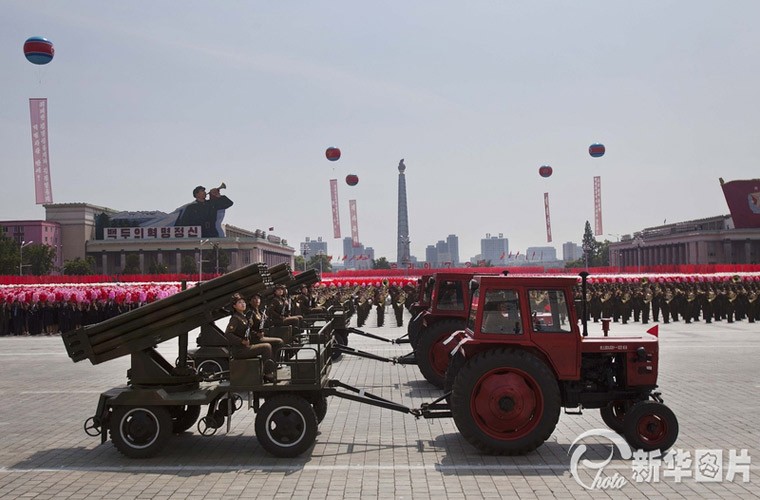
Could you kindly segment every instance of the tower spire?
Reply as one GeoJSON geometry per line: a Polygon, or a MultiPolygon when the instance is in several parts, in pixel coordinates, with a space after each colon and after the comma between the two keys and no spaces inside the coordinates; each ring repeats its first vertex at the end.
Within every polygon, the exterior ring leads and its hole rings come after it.
{"type": "Polygon", "coordinates": [[[400,159],[398,166],[399,175],[398,186],[398,218],[397,241],[397,264],[400,266],[406,266],[410,261],[410,246],[407,201],[405,174],[406,167],[404,163],[404,159],[400,159]]]}

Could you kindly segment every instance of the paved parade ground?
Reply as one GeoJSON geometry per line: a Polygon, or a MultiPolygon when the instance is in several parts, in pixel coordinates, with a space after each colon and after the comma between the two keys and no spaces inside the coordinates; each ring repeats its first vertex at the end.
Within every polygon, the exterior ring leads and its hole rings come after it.
{"type": "MultiPolygon", "coordinates": [[[[452,419],[423,419],[332,397],[314,447],[297,459],[276,459],[265,452],[254,437],[254,411],[243,410],[234,414],[231,432],[203,438],[195,429],[173,438],[158,457],[142,460],[124,459],[108,441],[106,445],[82,432],[82,423],[94,413],[100,392],[125,383],[128,357],[94,366],[88,362],[72,363],[59,337],[0,337],[0,498],[308,498],[493,498],[596,498],[600,497],[743,498],[760,495],[760,444],[756,417],[760,414],[760,326],[746,323],[677,324],[660,325],[660,384],[664,399],[679,418],[680,436],[668,460],[622,458],[619,449],[608,464],[601,467],[610,452],[611,442],[596,436],[571,445],[583,432],[605,428],[597,410],[589,410],[580,415],[562,415],[552,438],[534,452],[522,457],[483,456],[460,436],[452,419]],[[571,459],[581,444],[587,447],[576,472],[571,472],[571,459]]],[[[416,368],[344,356],[333,365],[332,377],[415,409],[442,394],[423,379],[416,368]]],[[[353,335],[349,345],[386,356],[397,356],[408,352],[408,345],[391,345],[353,335]]],[[[374,312],[364,330],[395,339],[406,330],[392,325],[390,310],[384,328],[376,328],[374,312]]],[[[641,333],[643,326],[613,324],[613,334],[641,333]]],[[[176,354],[176,340],[161,346],[170,361],[176,354]]],[[[591,323],[591,335],[601,335],[600,325],[591,323]]]]}

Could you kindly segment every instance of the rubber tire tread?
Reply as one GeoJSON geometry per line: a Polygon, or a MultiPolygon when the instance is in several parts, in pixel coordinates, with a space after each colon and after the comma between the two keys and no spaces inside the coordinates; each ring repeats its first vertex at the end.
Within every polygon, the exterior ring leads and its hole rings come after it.
{"type": "Polygon", "coordinates": [[[149,458],[155,456],[161,451],[172,434],[172,419],[168,408],[161,406],[114,406],[110,418],[110,422],[109,429],[113,445],[123,455],[130,458],[149,458]],[[129,411],[139,408],[143,408],[150,411],[156,416],[158,425],[158,436],[154,443],[147,447],[140,449],[132,447],[122,438],[119,430],[119,426],[122,419],[129,411]]]}
{"type": "Polygon", "coordinates": [[[438,388],[444,388],[445,374],[439,374],[432,365],[429,354],[434,344],[441,335],[453,333],[458,330],[462,330],[466,327],[464,320],[446,319],[437,322],[421,331],[417,346],[415,352],[418,368],[426,380],[438,388]]]}
{"type": "Polygon", "coordinates": [[[276,457],[285,458],[293,458],[299,456],[311,447],[315,442],[318,430],[317,416],[310,402],[301,396],[290,394],[278,394],[267,399],[256,414],[255,425],[255,431],[258,441],[265,450],[276,457]],[[299,442],[293,446],[282,446],[270,439],[267,432],[266,423],[268,416],[283,406],[289,406],[298,410],[304,418],[304,432],[299,442]]]}
{"type": "Polygon", "coordinates": [[[451,399],[452,414],[456,425],[463,437],[471,444],[482,452],[493,455],[522,455],[533,451],[545,442],[555,430],[560,415],[561,397],[557,380],[551,369],[541,360],[534,355],[524,350],[492,349],[477,354],[464,365],[455,379],[451,399]],[[514,367],[531,375],[542,390],[544,408],[541,422],[530,434],[515,440],[498,440],[482,431],[475,421],[471,412],[471,399],[474,387],[481,377],[488,372],[501,367],[514,367]]]}

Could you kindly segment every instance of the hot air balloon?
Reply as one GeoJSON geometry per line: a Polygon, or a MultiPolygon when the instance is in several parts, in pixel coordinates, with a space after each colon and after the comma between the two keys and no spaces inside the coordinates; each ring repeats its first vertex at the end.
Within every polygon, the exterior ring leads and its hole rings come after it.
{"type": "Polygon", "coordinates": [[[539,173],[542,177],[547,178],[551,176],[553,172],[553,170],[551,166],[547,165],[544,165],[539,168],[539,173]]]}
{"type": "Polygon", "coordinates": [[[23,49],[26,59],[33,64],[42,65],[48,64],[53,59],[54,53],[54,47],[51,41],[43,37],[36,36],[28,38],[25,42],[23,49]]]}
{"type": "Polygon", "coordinates": [[[335,147],[330,147],[326,149],[325,154],[326,158],[330,161],[336,161],[340,159],[341,153],[340,149],[335,147]]]}
{"type": "Polygon", "coordinates": [[[352,186],[354,186],[358,184],[359,180],[358,176],[354,174],[350,174],[348,175],[347,175],[345,180],[346,180],[347,185],[352,186]]]}
{"type": "Polygon", "coordinates": [[[593,157],[595,158],[603,156],[605,153],[605,146],[602,144],[596,143],[589,146],[589,154],[593,157]]]}

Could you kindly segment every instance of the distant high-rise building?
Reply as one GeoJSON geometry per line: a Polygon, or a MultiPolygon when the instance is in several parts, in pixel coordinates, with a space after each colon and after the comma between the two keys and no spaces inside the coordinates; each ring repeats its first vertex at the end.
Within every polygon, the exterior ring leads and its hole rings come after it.
{"type": "Polygon", "coordinates": [[[364,247],[363,243],[358,246],[353,246],[353,241],[351,237],[347,237],[343,239],[343,254],[341,258],[346,269],[371,269],[373,260],[375,259],[374,249],[371,247],[364,247]]]}
{"type": "Polygon", "coordinates": [[[318,237],[315,241],[309,237],[305,237],[305,241],[300,243],[300,249],[301,255],[305,257],[307,260],[315,255],[328,255],[327,248],[327,242],[322,240],[322,237],[318,237]]]}
{"type": "Polygon", "coordinates": [[[450,234],[447,239],[448,250],[451,258],[450,259],[452,262],[452,266],[457,266],[459,263],[459,256],[458,235],[450,234]]]}
{"type": "Polygon", "coordinates": [[[539,247],[528,247],[526,253],[526,259],[529,261],[556,261],[556,249],[551,246],[541,246],[539,247]]]}
{"type": "Polygon", "coordinates": [[[493,265],[504,264],[509,256],[509,248],[508,239],[503,237],[503,233],[499,233],[498,236],[492,236],[488,232],[485,239],[481,239],[481,251],[482,259],[488,261],[493,265]]]}
{"type": "Polygon", "coordinates": [[[581,246],[575,243],[571,242],[567,242],[562,245],[562,250],[563,260],[567,261],[580,260],[583,256],[583,251],[581,246]]]}
{"type": "Polygon", "coordinates": [[[406,265],[410,260],[410,245],[406,187],[405,176],[405,171],[406,167],[402,158],[398,165],[399,176],[398,181],[398,217],[397,240],[397,263],[399,266],[406,265]]]}
{"type": "Polygon", "coordinates": [[[425,260],[426,262],[431,264],[432,265],[436,263],[437,261],[437,254],[436,247],[433,245],[429,245],[426,247],[425,260]]]}

